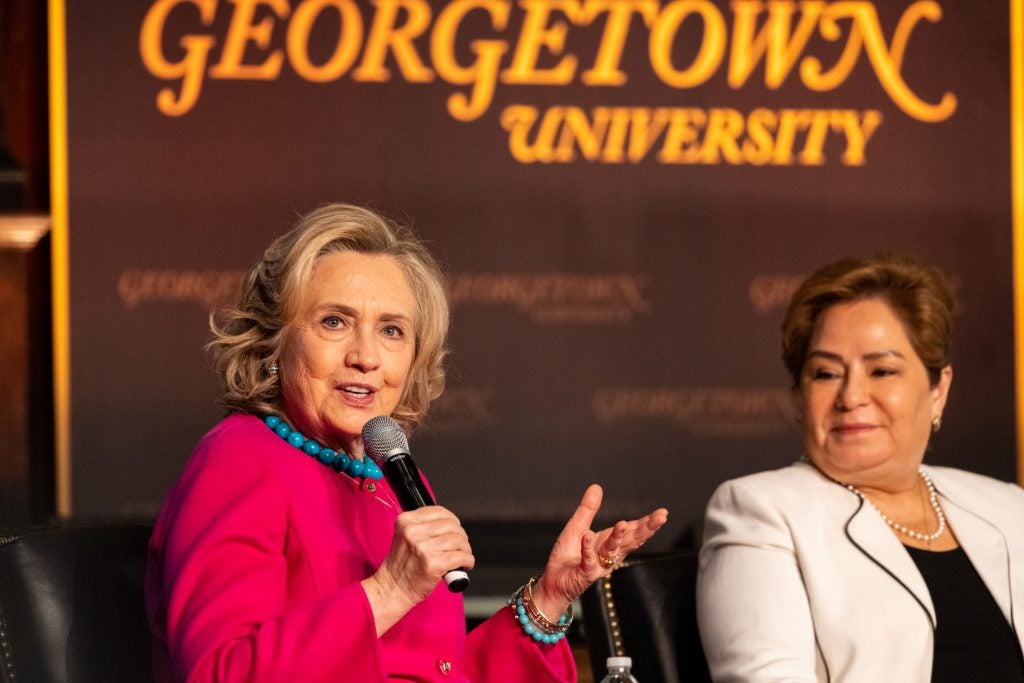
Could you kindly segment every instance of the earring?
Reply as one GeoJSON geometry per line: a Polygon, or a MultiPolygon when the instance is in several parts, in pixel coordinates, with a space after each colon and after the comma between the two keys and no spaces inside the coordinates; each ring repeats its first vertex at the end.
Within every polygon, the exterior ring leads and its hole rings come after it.
{"type": "Polygon", "coordinates": [[[941,427],[941,415],[937,415],[932,418],[931,424],[933,433],[937,433],[941,427]]]}
{"type": "Polygon", "coordinates": [[[269,374],[272,376],[277,376],[279,371],[279,367],[276,362],[272,362],[269,367],[269,374]]]}

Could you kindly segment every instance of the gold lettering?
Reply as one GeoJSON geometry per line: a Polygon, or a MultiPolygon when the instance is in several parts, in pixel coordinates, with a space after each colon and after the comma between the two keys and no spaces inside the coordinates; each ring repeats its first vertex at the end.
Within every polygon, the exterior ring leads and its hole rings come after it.
{"type": "Polygon", "coordinates": [[[725,161],[732,164],[741,164],[743,159],[737,139],[744,133],[744,120],[740,112],[733,109],[725,109],[717,108],[711,110],[708,122],[701,154],[703,164],[717,164],[720,159],[720,152],[725,161]]]}
{"type": "Polygon", "coordinates": [[[700,159],[699,130],[704,128],[707,122],[707,114],[702,110],[694,108],[681,108],[672,110],[664,142],[658,156],[659,160],[663,163],[684,164],[696,163],[700,159]]]}
{"type": "Polygon", "coordinates": [[[581,80],[587,86],[621,86],[627,82],[627,75],[619,68],[628,33],[631,20],[634,14],[639,14],[648,28],[652,25],[658,14],[659,4],[656,0],[587,0],[583,8],[587,25],[598,14],[607,12],[608,16],[593,67],[581,74],[581,80]]]}
{"type": "Polygon", "coordinates": [[[500,40],[475,40],[470,43],[470,49],[478,57],[471,67],[460,67],[455,57],[457,31],[466,14],[473,9],[481,9],[490,13],[492,27],[497,31],[505,30],[511,9],[507,1],[493,0],[457,0],[448,5],[437,17],[431,39],[431,58],[438,75],[447,82],[460,85],[474,84],[470,96],[460,93],[452,94],[448,100],[448,112],[454,118],[461,121],[474,120],[483,114],[490,105],[494,94],[501,56],[508,50],[508,43],[500,40]]]}
{"type": "Polygon", "coordinates": [[[604,163],[622,163],[625,159],[624,151],[626,146],[626,140],[631,128],[630,124],[631,118],[629,109],[622,107],[615,107],[610,109],[610,116],[608,129],[605,139],[605,144],[600,159],[604,163]]]}
{"type": "Polygon", "coordinates": [[[747,124],[747,138],[742,145],[743,155],[746,162],[755,165],[765,165],[771,160],[774,142],[770,131],[774,130],[778,124],[778,117],[774,111],[763,108],[759,108],[752,111],[748,117],[747,124]]]}
{"type": "Polygon", "coordinates": [[[659,15],[651,32],[649,43],[649,57],[653,70],[664,83],[674,88],[693,88],[706,81],[718,69],[724,54],[726,39],[725,21],[718,9],[706,0],[674,0],[659,15]],[[692,63],[683,70],[676,69],[671,58],[676,35],[685,19],[696,12],[703,20],[704,30],[700,48],[692,63]]]}
{"type": "Polygon", "coordinates": [[[169,62],[163,52],[162,43],[165,24],[169,14],[176,6],[187,3],[198,7],[201,21],[206,27],[212,23],[215,15],[217,0],[157,0],[146,14],[140,31],[139,44],[140,53],[143,63],[149,72],[158,78],[165,80],[182,79],[181,90],[177,98],[171,87],[163,88],[157,93],[157,109],[166,116],[181,116],[193,108],[199,97],[208,54],[215,42],[214,37],[206,36],[186,35],[180,39],[180,44],[186,52],[182,60],[176,63],[169,62]]]}
{"type": "MultiPolygon", "coordinates": [[[[858,60],[863,41],[856,23],[850,23],[850,31],[843,52],[831,70],[825,73],[821,61],[815,56],[806,56],[800,66],[801,80],[809,89],[820,92],[835,89],[846,80],[858,60]]],[[[842,37],[842,29],[838,22],[833,7],[829,6],[823,13],[819,27],[819,32],[827,41],[834,42],[842,37]]]]}
{"type": "Polygon", "coordinates": [[[545,48],[554,56],[559,56],[563,51],[568,28],[564,21],[548,26],[551,10],[557,9],[571,18],[583,16],[577,0],[519,0],[519,4],[526,13],[511,64],[501,75],[503,83],[517,84],[562,85],[570,83],[577,67],[576,56],[565,56],[552,68],[545,69],[537,67],[541,49],[545,48]]]}
{"type": "Polygon", "coordinates": [[[621,163],[627,159],[634,164],[643,160],[667,126],[671,115],[667,108],[650,109],[638,107],[633,108],[615,107],[610,109],[610,119],[600,160],[605,163],[621,163]]]}
{"type": "Polygon", "coordinates": [[[797,3],[773,1],[768,3],[768,18],[759,32],[754,37],[754,26],[764,7],[763,2],[735,1],[731,4],[735,15],[728,76],[729,86],[737,90],[746,82],[757,63],[766,55],[765,82],[770,89],[777,89],[782,85],[798,58],[802,54],[823,10],[824,2],[808,1],[800,3],[801,15],[796,29],[791,35],[790,28],[797,3]]]}
{"type": "MultiPolygon", "coordinates": [[[[180,83],[157,92],[157,108],[167,116],[181,116],[196,106],[205,75],[217,79],[277,79],[286,59],[301,79],[322,84],[350,74],[355,82],[388,82],[395,64],[403,81],[422,84],[438,78],[456,87],[447,97],[447,112],[458,121],[476,121],[494,104],[498,84],[565,86],[574,82],[581,59],[593,59],[590,68],[580,72],[579,83],[591,87],[621,87],[630,80],[622,65],[635,21],[648,29],[647,56],[651,73],[671,89],[700,87],[718,72],[727,57],[725,81],[732,90],[745,86],[762,63],[768,89],[781,88],[796,68],[805,88],[821,93],[845,84],[863,52],[884,92],[908,115],[923,122],[940,122],[955,113],[957,97],[946,91],[935,105],[921,98],[905,81],[902,71],[911,35],[923,21],[940,22],[943,13],[936,0],[912,0],[902,13],[888,45],[872,0],[730,0],[732,29],[714,0],[602,0],[496,0],[368,0],[375,16],[364,19],[360,0],[226,0],[232,7],[218,64],[207,63],[219,38],[201,32],[185,34],[177,40],[185,55],[173,62],[163,48],[167,26],[182,23],[175,12],[188,4],[207,29],[215,24],[218,0],[153,0],[140,28],[139,49],[144,67],[157,78],[180,83]],[[339,28],[336,46],[319,64],[312,61],[311,40],[322,19],[332,24],[336,12],[339,28]],[[805,54],[816,29],[825,40],[835,43],[835,62],[826,68],[818,55],[805,54]],[[593,50],[581,57],[568,49],[570,29],[595,27],[577,43],[593,50]],[[275,48],[274,31],[284,21],[284,48],[275,48]],[[483,27],[486,36],[464,36],[469,27],[483,27]],[[505,34],[513,24],[519,33],[511,38],[505,34]],[[419,52],[429,48],[429,63],[419,52]],[[522,22],[512,16],[518,8],[522,22]]],[[[510,147],[527,162],[564,163],[579,158],[606,163],[638,163],[660,144],[658,159],[663,163],[823,165],[831,138],[845,137],[844,165],[863,165],[865,146],[882,119],[877,110],[864,111],[759,108],[747,115],[726,107],[712,109],[554,106],[545,110],[512,104],[500,117],[510,136],[510,147]]]]}
{"type": "Polygon", "coordinates": [[[306,0],[297,7],[288,28],[286,46],[289,62],[299,75],[308,81],[321,83],[338,79],[351,68],[357,57],[362,44],[363,24],[361,14],[352,0],[306,0]],[[311,62],[308,51],[309,41],[312,28],[323,11],[329,7],[335,8],[339,15],[341,29],[337,46],[334,52],[324,64],[317,66],[311,62]]]}
{"type": "Polygon", "coordinates": [[[883,114],[876,110],[867,110],[862,113],[860,120],[855,111],[834,112],[833,126],[837,125],[836,118],[838,118],[838,125],[846,136],[847,146],[842,158],[844,164],[860,166],[865,164],[865,155],[864,151],[868,141],[883,120],[883,114]]]}
{"type": "Polygon", "coordinates": [[[775,140],[775,146],[772,163],[776,165],[793,165],[793,151],[797,132],[806,128],[810,124],[811,112],[807,110],[782,109],[780,113],[779,123],[775,140]]]}
{"type": "Polygon", "coordinates": [[[256,25],[252,24],[257,5],[268,5],[279,18],[286,18],[290,10],[287,0],[228,0],[235,6],[219,63],[211,68],[209,74],[211,78],[224,79],[230,78],[237,79],[273,80],[278,77],[284,58],[282,50],[273,50],[262,64],[243,64],[246,47],[251,40],[259,49],[266,50],[270,43],[274,23],[271,17],[265,17],[256,25]]]}
{"type": "Polygon", "coordinates": [[[509,151],[518,162],[526,164],[538,161],[542,153],[538,153],[537,145],[531,145],[529,141],[529,133],[539,117],[538,108],[526,105],[512,105],[505,108],[500,117],[501,126],[509,132],[509,151]]]}
{"type": "Polygon", "coordinates": [[[879,81],[892,100],[906,113],[916,119],[932,123],[945,120],[955,112],[958,98],[951,92],[945,92],[937,105],[930,105],[919,98],[904,81],[900,72],[905,47],[914,28],[921,19],[926,19],[934,23],[940,20],[942,15],[941,7],[931,0],[920,0],[907,8],[899,22],[893,37],[891,52],[887,48],[874,4],[867,2],[837,2],[833,8],[837,15],[847,15],[853,17],[864,39],[865,50],[879,81]]]}
{"type": "MultiPolygon", "coordinates": [[[[502,124],[510,133],[509,144],[515,158],[522,163],[568,163],[577,159],[577,151],[585,161],[607,163],[641,163],[661,139],[657,160],[665,164],[731,164],[820,166],[826,162],[824,150],[830,139],[845,139],[846,147],[840,161],[846,165],[864,165],[866,144],[882,121],[882,114],[876,110],[783,109],[778,111],[758,108],[746,115],[734,109],[596,107],[588,112],[573,106],[555,106],[541,114],[533,107],[515,105],[503,111],[502,124]]],[[[557,288],[565,285],[555,282],[549,286],[557,288]]]]}
{"type": "Polygon", "coordinates": [[[826,136],[829,131],[829,123],[831,119],[831,112],[823,110],[814,110],[811,114],[811,120],[807,132],[804,147],[799,156],[799,162],[803,165],[824,165],[824,157],[823,150],[826,136]]]}
{"type": "Polygon", "coordinates": [[[586,114],[577,107],[565,107],[564,121],[558,143],[555,152],[555,160],[562,162],[572,161],[575,157],[575,143],[579,144],[581,153],[589,161],[597,160],[601,150],[601,142],[605,135],[610,117],[608,109],[603,107],[595,108],[594,113],[594,121],[592,126],[586,114]]]}
{"type": "Polygon", "coordinates": [[[376,10],[373,23],[360,66],[352,73],[355,81],[376,82],[387,82],[390,77],[390,70],[383,66],[389,50],[394,56],[405,80],[409,82],[432,82],[435,73],[424,65],[412,42],[426,31],[431,22],[431,9],[426,0],[372,0],[376,10]],[[399,11],[404,9],[409,18],[402,27],[396,26],[399,11]]]}
{"type": "Polygon", "coordinates": [[[658,138],[665,130],[671,118],[671,112],[666,108],[655,109],[652,117],[650,110],[645,108],[632,108],[630,120],[630,134],[628,152],[628,158],[630,162],[637,163],[645,157],[658,138]]]}

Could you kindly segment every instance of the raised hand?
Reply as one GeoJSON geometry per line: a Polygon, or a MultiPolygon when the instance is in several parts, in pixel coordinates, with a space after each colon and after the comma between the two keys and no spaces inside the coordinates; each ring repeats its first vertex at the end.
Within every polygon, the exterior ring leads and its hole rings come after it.
{"type": "Polygon", "coordinates": [[[603,492],[599,485],[593,484],[586,490],[578,507],[556,540],[543,573],[534,590],[534,602],[547,617],[555,619],[568,608],[569,604],[597,579],[608,574],[629,554],[641,546],[665,524],[668,514],[666,509],[660,508],[638,519],[630,521],[618,521],[615,525],[596,532],[590,528],[602,502],[603,492]]]}

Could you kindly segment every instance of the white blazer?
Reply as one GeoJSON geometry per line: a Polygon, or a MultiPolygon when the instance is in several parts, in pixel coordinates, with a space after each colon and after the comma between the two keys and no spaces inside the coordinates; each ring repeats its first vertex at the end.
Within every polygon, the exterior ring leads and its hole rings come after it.
{"type": "MultiPolygon", "coordinates": [[[[704,544],[701,549],[697,601],[700,632],[713,679],[717,682],[784,681],[848,683],[929,683],[931,676],[936,615],[924,580],[901,542],[872,507],[841,485],[830,480],[809,464],[801,462],[779,470],[760,473],[724,483],[714,494],[707,509],[704,544]]],[[[1015,485],[951,468],[928,467],[950,526],[1024,648],[1024,490],[1015,485]]]]}

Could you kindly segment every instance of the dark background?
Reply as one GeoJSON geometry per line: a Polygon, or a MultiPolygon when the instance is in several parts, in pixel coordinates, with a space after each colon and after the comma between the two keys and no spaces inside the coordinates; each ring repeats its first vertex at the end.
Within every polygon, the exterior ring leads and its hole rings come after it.
{"type": "MultiPolygon", "coordinates": [[[[953,274],[959,290],[954,383],[946,419],[927,459],[1008,479],[1015,478],[1012,301],[1008,5],[962,1],[941,1],[942,19],[917,24],[901,74],[921,99],[933,104],[947,91],[959,98],[955,114],[936,124],[911,119],[886,96],[863,53],[849,79],[833,92],[812,93],[792,74],[778,90],[765,87],[763,62],[740,89],[725,82],[729,51],[715,75],[699,88],[673,90],[656,79],[647,64],[645,30],[636,20],[622,67],[631,75],[625,87],[498,85],[492,106],[477,121],[459,122],[446,112],[446,99],[464,85],[408,83],[395,71],[388,83],[306,82],[286,64],[276,81],[204,80],[197,106],[181,117],[166,117],[156,107],[156,94],[169,84],[148,73],[139,55],[139,30],[149,2],[67,3],[72,506],[79,517],[151,518],[198,438],[220,418],[216,381],[203,354],[210,306],[231,300],[233,279],[301,214],[328,200],[364,204],[411,224],[441,258],[452,278],[454,303],[449,389],[411,445],[442,500],[470,525],[502,522],[505,530],[555,527],[568,516],[586,485],[595,480],[607,488],[604,517],[635,515],[665,504],[672,516],[659,545],[692,543],[708,496],[723,479],[792,462],[801,452],[779,354],[778,329],[786,294],[799,277],[836,258],[895,248],[935,262],[953,274]],[[499,115],[510,103],[538,106],[730,107],[745,114],[758,107],[879,110],[885,119],[867,145],[865,166],[842,165],[838,137],[827,144],[821,166],[665,165],[652,152],[638,163],[519,163],[512,157],[499,115]],[[587,279],[607,285],[618,277],[642,292],[640,307],[609,291],[592,298],[546,286],[587,279]],[[185,273],[206,274],[206,286],[191,290],[165,285],[185,273]],[[166,279],[147,296],[129,286],[147,272],[166,279]],[[495,291],[502,278],[516,287],[495,291]]],[[[29,170],[16,202],[45,210],[45,126],[37,122],[45,93],[16,83],[19,73],[40,74],[39,10],[17,2],[5,6],[4,93],[4,124],[8,167],[29,170]],[[33,29],[26,49],[11,47],[12,15],[33,29]]],[[[213,26],[201,27],[191,4],[174,9],[163,43],[168,60],[180,58],[179,37],[192,31],[218,37],[209,62],[216,63],[233,5],[220,2],[213,26]]],[[[887,40],[910,2],[874,2],[887,40]]],[[[597,30],[570,29],[565,51],[592,56],[597,30]]],[[[807,50],[829,65],[840,47],[814,35],[807,50]]],[[[269,49],[282,47],[285,22],[278,19],[269,49]]],[[[514,41],[521,15],[513,4],[512,23],[502,36],[514,41]]],[[[699,40],[700,31],[688,22],[680,40],[699,40]]],[[[326,50],[331,36],[322,31],[312,49],[326,50]]],[[[733,22],[728,3],[718,2],[729,31],[733,22]]],[[[251,48],[246,61],[262,61],[267,53],[251,48]]],[[[429,48],[416,42],[429,65],[429,48]]]]}

